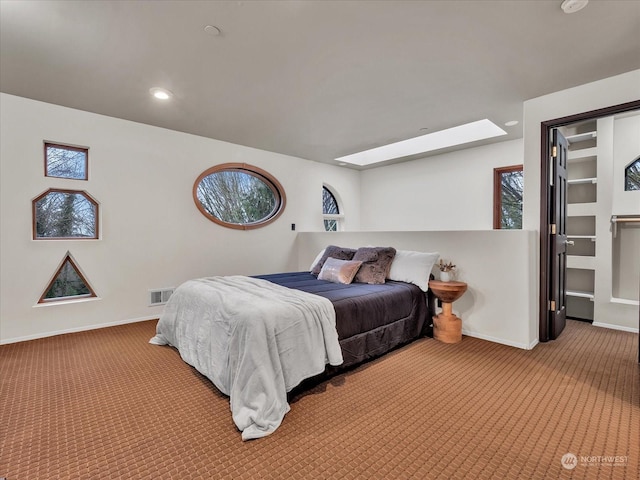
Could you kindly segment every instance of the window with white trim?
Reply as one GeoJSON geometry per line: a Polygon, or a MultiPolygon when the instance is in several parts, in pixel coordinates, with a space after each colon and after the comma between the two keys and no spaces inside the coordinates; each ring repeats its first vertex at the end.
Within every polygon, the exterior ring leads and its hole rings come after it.
{"type": "Polygon", "coordinates": [[[337,231],[342,230],[342,223],[344,216],[340,211],[340,208],[336,196],[327,186],[323,186],[322,195],[323,218],[325,231],[337,231]]]}

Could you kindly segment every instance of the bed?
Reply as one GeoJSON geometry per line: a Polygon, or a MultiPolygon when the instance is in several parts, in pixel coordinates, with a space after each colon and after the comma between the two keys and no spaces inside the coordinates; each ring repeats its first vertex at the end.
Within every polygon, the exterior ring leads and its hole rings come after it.
{"type": "Polygon", "coordinates": [[[330,300],[336,311],[336,326],[343,357],[342,367],[346,368],[379,356],[398,346],[422,336],[433,336],[431,319],[435,313],[435,300],[430,290],[426,295],[416,286],[410,283],[387,280],[385,284],[375,285],[360,283],[343,284],[320,280],[308,271],[257,276],[276,284],[321,296],[330,300]]]}
{"type": "MultiPolygon", "coordinates": [[[[404,278],[404,275],[392,275],[390,266],[382,266],[384,278],[380,284],[364,283],[378,267],[370,267],[365,262],[335,258],[329,246],[329,254],[317,260],[311,271],[283,273],[251,277],[241,276],[210,277],[191,280],[178,287],[170,298],[158,323],[156,335],[149,343],[174,346],[183,359],[212,381],[221,392],[229,396],[232,417],[244,440],[260,438],[272,433],[278,428],[289,409],[287,394],[305,380],[321,375],[333,374],[376,357],[422,336],[432,336],[431,319],[435,313],[435,298],[426,288],[431,260],[420,269],[420,281],[413,283],[389,278],[404,278]],[[363,275],[358,282],[340,282],[324,274],[334,263],[343,266],[355,262],[352,269],[363,275]]],[[[399,255],[396,265],[401,263],[399,255]]]]}

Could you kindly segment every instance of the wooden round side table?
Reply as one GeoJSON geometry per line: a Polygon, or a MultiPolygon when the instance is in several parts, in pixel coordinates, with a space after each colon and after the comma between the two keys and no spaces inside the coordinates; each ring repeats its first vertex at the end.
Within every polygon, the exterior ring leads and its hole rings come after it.
{"type": "Polygon", "coordinates": [[[428,285],[436,297],[442,301],[442,312],[433,317],[434,327],[434,338],[445,343],[456,343],[462,341],[462,328],[461,319],[452,313],[452,303],[463,295],[467,288],[467,284],[463,282],[458,282],[454,281],[446,282],[431,280],[428,285]]]}

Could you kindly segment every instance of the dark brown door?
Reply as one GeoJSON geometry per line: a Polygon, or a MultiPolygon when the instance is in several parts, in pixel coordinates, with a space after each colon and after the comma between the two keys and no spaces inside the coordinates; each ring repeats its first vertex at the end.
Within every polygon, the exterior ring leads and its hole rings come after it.
{"type": "Polygon", "coordinates": [[[549,239],[550,262],[549,323],[549,339],[556,339],[566,326],[566,259],[567,241],[566,230],[567,208],[567,164],[568,142],[557,129],[553,129],[552,134],[551,157],[552,171],[550,195],[551,215],[550,221],[551,225],[549,239]]]}
{"type": "Polygon", "coordinates": [[[551,235],[551,218],[556,215],[556,205],[552,201],[551,197],[553,166],[549,160],[551,151],[553,145],[551,141],[553,129],[558,127],[632,111],[640,110],[640,99],[626,103],[541,122],[541,151],[540,166],[541,170],[540,223],[540,279],[539,338],[540,342],[545,342],[557,336],[554,329],[557,306],[552,311],[550,307],[551,300],[557,301],[552,295],[556,288],[550,286],[553,280],[557,286],[560,279],[559,275],[553,273],[551,269],[556,260],[551,250],[552,242],[555,246],[557,239],[551,235]]]}

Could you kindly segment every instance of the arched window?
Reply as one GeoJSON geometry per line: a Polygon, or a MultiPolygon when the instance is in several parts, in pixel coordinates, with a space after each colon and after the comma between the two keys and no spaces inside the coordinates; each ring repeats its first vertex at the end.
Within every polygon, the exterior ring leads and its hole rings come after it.
{"type": "Polygon", "coordinates": [[[215,223],[230,228],[247,230],[262,227],[272,222],[283,212],[286,200],[283,188],[277,180],[267,172],[251,165],[240,163],[228,163],[215,166],[205,171],[196,179],[193,189],[193,196],[197,207],[204,216],[215,223]]]}
{"type": "Polygon", "coordinates": [[[322,200],[324,223],[325,231],[337,231],[341,229],[341,220],[343,219],[343,215],[341,214],[336,196],[325,186],[323,186],[322,195],[322,200]]]}
{"type": "Polygon", "coordinates": [[[638,157],[625,168],[625,191],[631,191],[640,190],[640,157],[638,157]]]}

